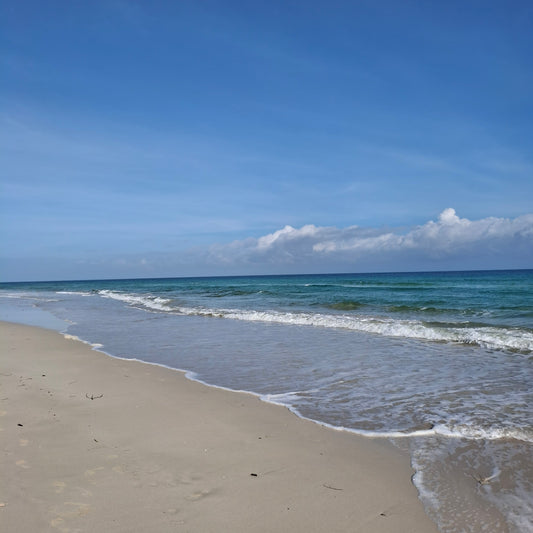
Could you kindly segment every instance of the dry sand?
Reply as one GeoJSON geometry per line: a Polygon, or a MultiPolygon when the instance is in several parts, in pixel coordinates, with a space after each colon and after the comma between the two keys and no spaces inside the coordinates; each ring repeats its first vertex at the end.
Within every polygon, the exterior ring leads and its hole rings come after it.
{"type": "Polygon", "coordinates": [[[0,531],[5,532],[244,532],[437,532],[436,527],[425,513],[410,479],[409,458],[384,441],[332,430],[299,418],[284,408],[264,403],[253,395],[226,391],[190,381],[179,372],[147,364],[111,358],[76,340],[67,339],[55,332],[22,325],[0,323],[2,354],[0,361],[0,439],[2,451],[0,471],[0,531]]]}

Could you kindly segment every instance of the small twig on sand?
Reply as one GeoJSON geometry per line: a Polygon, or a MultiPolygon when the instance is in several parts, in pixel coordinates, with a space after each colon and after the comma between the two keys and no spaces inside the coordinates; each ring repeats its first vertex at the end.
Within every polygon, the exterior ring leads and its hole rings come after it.
{"type": "Polygon", "coordinates": [[[497,474],[487,477],[481,477],[478,473],[469,475],[480,485],[485,485],[490,484],[493,479],[497,476],[497,474]]]}
{"type": "Polygon", "coordinates": [[[338,488],[330,486],[331,485],[323,484],[324,487],[332,490],[340,491],[344,490],[342,488],[338,488]]]}

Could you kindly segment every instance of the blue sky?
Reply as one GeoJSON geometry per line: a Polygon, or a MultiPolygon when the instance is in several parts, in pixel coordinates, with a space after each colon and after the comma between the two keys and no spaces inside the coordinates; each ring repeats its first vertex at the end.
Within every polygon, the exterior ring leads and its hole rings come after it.
{"type": "Polygon", "coordinates": [[[324,1],[277,2],[5,1],[0,2],[1,127],[0,280],[288,273],[533,267],[533,6],[532,2],[324,1]]]}

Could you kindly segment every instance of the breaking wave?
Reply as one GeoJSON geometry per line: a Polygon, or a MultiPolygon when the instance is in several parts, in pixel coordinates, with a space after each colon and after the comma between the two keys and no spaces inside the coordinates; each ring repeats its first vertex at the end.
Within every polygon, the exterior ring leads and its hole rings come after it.
{"type": "Polygon", "coordinates": [[[245,309],[229,309],[185,306],[173,299],[158,296],[123,293],[109,290],[101,290],[97,293],[103,297],[121,301],[129,305],[151,311],[193,316],[203,316],[254,322],[273,323],[277,324],[345,329],[387,336],[440,342],[476,345],[491,349],[512,351],[524,354],[533,353],[533,331],[523,328],[486,325],[479,323],[459,322],[455,323],[401,319],[355,314],[336,314],[245,309]]]}

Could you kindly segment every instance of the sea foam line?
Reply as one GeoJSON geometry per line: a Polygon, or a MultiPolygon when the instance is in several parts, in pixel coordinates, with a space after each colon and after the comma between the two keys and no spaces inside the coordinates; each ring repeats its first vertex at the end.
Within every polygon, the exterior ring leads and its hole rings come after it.
{"type": "Polygon", "coordinates": [[[294,392],[276,394],[264,394],[259,396],[262,401],[286,407],[298,417],[314,422],[334,430],[353,433],[370,438],[384,438],[399,439],[421,437],[441,436],[452,439],[479,440],[489,440],[493,441],[511,439],[533,443],[533,432],[510,428],[506,429],[501,428],[487,429],[473,426],[437,424],[429,428],[408,431],[396,430],[384,430],[380,431],[359,429],[350,427],[334,425],[304,416],[292,403],[299,392],[294,392]]]}
{"type": "Polygon", "coordinates": [[[431,341],[477,345],[491,349],[516,351],[526,354],[533,352],[533,333],[518,329],[505,329],[492,326],[474,327],[458,327],[427,325],[420,321],[385,318],[357,315],[346,315],[298,312],[268,311],[204,308],[195,308],[172,305],[173,300],[150,295],[139,295],[103,290],[98,293],[104,297],[122,301],[132,306],[139,306],[144,310],[172,313],[190,316],[200,316],[222,318],[244,321],[346,329],[392,337],[399,337],[431,341]]]}
{"type": "Polygon", "coordinates": [[[408,431],[395,430],[391,431],[383,431],[367,430],[330,424],[324,421],[304,416],[292,403],[302,391],[296,391],[274,394],[261,394],[247,389],[235,389],[215,384],[202,380],[196,372],[170,366],[162,363],[147,361],[137,358],[129,358],[106,352],[102,344],[89,342],[79,337],[65,333],[59,333],[66,339],[80,342],[89,346],[93,349],[115,359],[135,362],[160,367],[181,373],[188,379],[213,388],[227,391],[252,395],[267,403],[287,408],[296,416],[333,430],[356,434],[368,438],[376,438],[399,439],[421,437],[441,436],[453,439],[480,440],[494,440],[513,439],[528,442],[533,442],[533,434],[517,429],[499,429],[487,430],[479,427],[463,426],[455,426],[451,428],[444,424],[437,424],[430,428],[408,431]]]}

